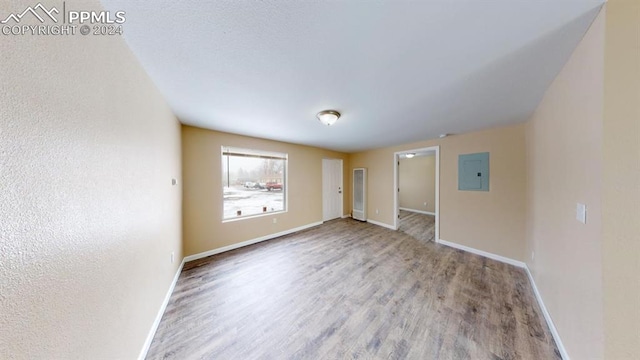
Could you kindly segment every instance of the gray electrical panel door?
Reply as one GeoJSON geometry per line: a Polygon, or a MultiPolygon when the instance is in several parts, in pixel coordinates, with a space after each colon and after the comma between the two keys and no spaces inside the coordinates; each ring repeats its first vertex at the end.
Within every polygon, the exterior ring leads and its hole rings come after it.
{"type": "Polygon", "coordinates": [[[459,155],[458,172],[458,190],[477,191],[489,191],[489,152],[483,153],[469,154],[459,155]]]}

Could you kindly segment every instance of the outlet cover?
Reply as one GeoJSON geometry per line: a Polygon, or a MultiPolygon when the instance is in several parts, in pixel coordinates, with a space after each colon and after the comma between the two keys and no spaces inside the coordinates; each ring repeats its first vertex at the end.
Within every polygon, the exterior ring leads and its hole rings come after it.
{"type": "Polygon", "coordinates": [[[576,210],[576,219],[580,222],[584,224],[586,224],[586,205],[581,203],[577,203],[576,210]]]}

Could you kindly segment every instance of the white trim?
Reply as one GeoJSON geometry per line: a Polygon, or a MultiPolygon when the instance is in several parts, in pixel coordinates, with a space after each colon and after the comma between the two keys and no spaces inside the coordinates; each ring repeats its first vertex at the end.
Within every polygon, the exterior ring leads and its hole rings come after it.
{"type": "Polygon", "coordinates": [[[554,340],[563,360],[570,360],[570,358],[550,315],[546,307],[529,268],[526,263],[494,254],[479,250],[455,243],[439,239],[435,242],[440,244],[472,253],[498,261],[519,267],[524,269],[528,277],[531,284],[537,301],[554,340]]]}
{"type": "Polygon", "coordinates": [[[531,272],[526,263],[524,268],[527,274],[534,291],[535,296],[545,319],[560,353],[563,360],[571,360],[563,344],[559,334],[547,309],[544,303],[541,295],[537,287],[531,272]]]}
{"type": "Polygon", "coordinates": [[[344,160],[342,159],[336,159],[340,161],[340,180],[341,184],[340,203],[340,213],[344,215],[344,195],[345,191],[344,180],[344,160]]]}
{"type": "Polygon", "coordinates": [[[367,179],[367,168],[353,168],[351,175],[351,182],[352,200],[351,204],[352,212],[351,210],[352,218],[357,220],[366,221],[368,213],[367,209],[368,203],[367,196],[368,198],[367,188],[368,190],[367,179]],[[362,209],[356,209],[356,186],[355,181],[356,177],[355,175],[357,171],[361,171],[363,175],[362,192],[363,197],[362,200],[362,209]]]}
{"type": "Polygon", "coordinates": [[[260,213],[258,214],[244,215],[232,218],[230,218],[222,220],[222,223],[226,223],[240,221],[248,219],[252,219],[262,217],[282,214],[288,212],[285,210],[277,210],[279,211],[267,212],[260,213]]]}
{"type": "Polygon", "coordinates": [[[403,210],[405,211],[418,213],[435,216],[436,214],[435,212],[431,212],[414,209],[407,208],[401,207],[399,207],[399,210],[403,210]]]}
{"type": "Polygon", "coordinates": [[[501,262],[516,266],[517,267],[524,268],[527,266],[524,262],[516,260],[495,254],[487,252],[466,246],[459,244],[447,241],[441,239],[437,239],[436,242],[437,243],[468,252],[501,262]]]}
{"type": "Polygon", "coordinates": [[[369,223],[379,226],[387,228],[393,230],[398,230],[394,226],[384,223],[369,219],[365,220],[369,223]]]}
{"type": "Polygon", "coordinates": [[[320,222],[316,222],[299,227],[283,231],[278,233],[272,234],[267,235],[253,239],[238,243],[207,251],[185,257],[184,262],[188,262],[206,257],[233,250],[246,246],[258,243],[264,241],[296,232],[320,225],[324,222],[321,221],[320,222]]]}
{"type": "Polygon", "coordinates": [[[146,357],[152,342],[173,292],[185,263],[191,261],[246,246],[285,235],[323,224],[320,222],[316,222],[310,224],[273,234],[268,235],[243,242],[212,250],[184,257],[165,296],[165,298],[159,310],[141,351],[138,357],[139,360],[144,360],[146,357]]]}
{"type": "MultiPolygon", "coordinates": [[[[344,214],[344,188],[345,190],[344,181],[344,163],[343,159],[337,158],[322,158],[322,171],[323,169],[322,177],[323,185],[322,183],[323,207],[323,221],[329,221],[334,219],[324,220],[324,203],[325,199],[324,198],[326,194],[324,193],[325,169],[324,162],[325,160],[334,161],[339,161],[340,163],[340,203],[340,212],[338,213],[344,214]]],[[[344,218],[344,215],[341,216],[344,218]]]]}
{"type": "Polygon", "coordinates": [[[346,214],[342,215],[343,220],[345,218],[351,218],[351,214],[346,214]]]}
{"type": "MultiPolygon", "coordinates": [[[[271,215],[288,212],[289,206],[289,200],[288,185],[289,179],[288,172],[289,166],[288,162],[289,158],[289,154],[287,153],[273,152],[261,150],[244,148],[232,147],[222,145],[220,154],[221,164],[221,173],[224,173],[224,163],[222,159],[225,149],[232,149],[239,152],[258,153],[269,155],[284,155],[284,165],[283,188],[282,190],[284,198],[283,204],[284,206],[283,210],[276,212],[250,215],[225,219],[224,210],[224,201],[220,202],[220,209],[222,216],[221,220],[224,224],[226,222],[242,220],[248,218],[271,215]]],[[[224,198],[224,180],[221,188],[222,196],[224,198]]]]}
{"type": "Polygon", "coordinates": [[[165,311],[170,299],[178,280],[182,270],[185,263],[185,259],[183,259],[177,270],[172,282],[165,296],[164,300],[159,309],[153,324],[148,334],[142,349],[138,357],[139,360],[143,360],[146,358],[147,354],[165,311]]]}
{"type": "Polygon", "coordinates": [[[411,152],[418,152],[435,151],[435,158],[436,162],[435,167],[435,239],[439,239],[440,231],[439,218],[440,220],[440,195],[439,197],[440,189],[440,145],[417,149],[406,150],[394,153],[394,161],[393,165],[394,171],[394,186],[393,190],[394,202],[393,217],[394,215],[393,226],[394,230],[398,228],[398,214],[399,210],[398,187],[398,175],[399,173],[398,169],[399,155],[411,152]]]}

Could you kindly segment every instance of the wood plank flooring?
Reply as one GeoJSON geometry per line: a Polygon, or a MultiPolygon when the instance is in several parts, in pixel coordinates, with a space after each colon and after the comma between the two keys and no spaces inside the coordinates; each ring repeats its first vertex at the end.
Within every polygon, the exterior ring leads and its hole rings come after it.
{"type": "Polygon", "coordinates": [[[419,213],[401,210],[399,212],[400,218],[399,216],[398,230],[399,230],[419,240],[426,241],[434,241],[435,233],[435,216],[419,213]]]}
{"type": "Polygon", "coordinates": [[[526,275],[522,269],[433,243],[426,243],[400,232],[348,219],[340,219],[297,233],[185,264],[184,268],[149,351],[147,359],[531,359],[561,359],[536,302],[526,275]]]}

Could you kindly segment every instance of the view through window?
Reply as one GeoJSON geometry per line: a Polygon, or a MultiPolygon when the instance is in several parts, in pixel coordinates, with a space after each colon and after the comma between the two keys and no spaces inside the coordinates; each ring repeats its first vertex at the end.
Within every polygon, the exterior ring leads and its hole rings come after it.
{"type": "Polygon", "coordinates": [[[222,153],[223,175],[224,215],[225,220],[255,215],[286,211],[286,206],[285,196],[286,192],[285,184],[288,154],[236,148],[222,147],[222,153]]]}

